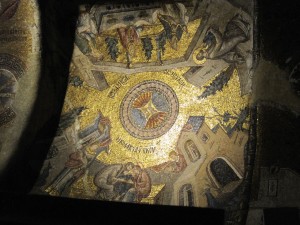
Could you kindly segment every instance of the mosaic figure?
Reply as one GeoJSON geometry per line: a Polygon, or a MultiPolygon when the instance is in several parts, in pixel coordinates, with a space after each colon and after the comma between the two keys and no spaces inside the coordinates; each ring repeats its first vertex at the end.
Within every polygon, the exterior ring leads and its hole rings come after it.
{"type": "Polygon", "coordinates": [[[77,23],[76,35],[76,39],[75,42],[80,49],[84,54],[89,54],[91,51],[91,47],[89,46],[95,44],[95,38],[98,33],[95,21],[93,17],[90,13],[90,9],[89,6],[85,5],[80,7],[79,16],[77,23]]]}
{"type": "Polygon", "coordinates": [[[85,173],[85,169],[87,165],[87,158],[84,152],[82,151],[77,151],[72,153],[71,153],[68,160],[65,164],[64,168],[50,185],[50,186],[46,188],[46,192],[50,193],[54,195],[63,195],[71,185],[85,173]]]}
{"type": "Polygon", "coordinates": [[[156,172],[156,173],[163,172],[170,172],[177,173],[181,172],[185,169],[187,165],[184,157],[183,154],[178,151],[171,151],[169,154],[169,158],[170,160],[166,162],[159,165],[154,166],[150,168],[152,170],[156,172]]]}
{"type": "Polygon", "coordinates": [[[117,28],[117,30],[122,46],[125,48],[126,52],[127,66],[129,69],[131,62],[131,57],[134,57],[136,54],[136,45],[140,44],[141,41],[139,37],[139,32],[142,28],[141,27],[129,26],[127,27],[123,27],[117,28]]]}
{"type": "Polygon", "coordinates": [[[98,189],[97,196],[95,197],[105,200],[112,200],[110,199],[118,200],[122,200],[124,196],[133,185],[133,183],[131,179],[132,178],[130,172],[134,167],[134,163],[128,163],[124,165],[120,164],[107,166],[107,167],[97,173],[94,179],[94,183],[97,187],[98,189]]]}
{"type": "Polygon", "coordinates": [[[250,30],[250,24],[246,21],[243,18],[240,14],[235,15],[228,23],[225,30],[223,35],[217,28],[212,26],[207,29],[205,37],[203,41],[205,45],[205,49],[201,51],[197,56],[197,59],[200,60],[204,57],[210,59],[223,59],[228,62],[233,63],[233,62],[238,63],[242,63],[246,61],[236,47],[241,43],[245,42],[249,40],[250,30]]]}

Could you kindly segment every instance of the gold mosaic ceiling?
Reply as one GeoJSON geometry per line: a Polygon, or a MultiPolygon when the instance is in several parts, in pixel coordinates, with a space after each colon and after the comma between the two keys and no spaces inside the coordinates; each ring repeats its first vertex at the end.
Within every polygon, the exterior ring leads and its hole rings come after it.
{"type": "MultiPolygon", "coordinates": [[[[189,68],[185,68],[179,68],[168,71],[156,72],[147,72],[128,75],[124,75],[117,73],[105,72],[105,77],[110,87],[102,92],[85,85],[82,87],[76,88],[70,85],[67,92],[67,98],[70,104],[65,104],[64,111],[70,110],[69,106],[76,107],[84,106],[88,109],[83,112],[80,119],[80,125],[82,129],[93,123],[99,112],[111,120],[111,136],[112,142],[109,147],[111,151],[109,155],[103,152],[98,157],[99,160],[109,164],[122,163],[129,161],[137,162],[141,164],[145,167],[152,166],[167,161],[169,152],[175,149],[178,138],[183,127],[190,116],[204,116],[210,118],[205,120],[211,129],[219,123],[212,108],[216,108],[220,114],[227,112],[233,114],[248,106],[248,96],[241,96],[238,73],[235,69],[231,79],[228,83],[222,90],[213,95],[201,100],[197,98],[204,90],[204,88],[198,88],[187,82],[182,76],[189,68]],[[149,140],[145,140],[134,137],[125,130],[120,119],[120,111],[121,103],[129,90],[141,82],[148,80],[157,80],[166,84],[172,88],[176,94],[179,102],[179,112],[176,121],[169,131],[159,137],[149,140]],[[113,98],[109,95],[112,88],[121,78],[126,81],[118,90],[113,98]],[[134,151],[128,149],[128,143],[138,149],[134,151]],[[174,75],[179,79],[173,79],[174,75]]],[[[227,125],[233,125],[234,121],[229,120],[227,125]]],[[[89,149],[89,153],[93,154],[93,149],[89,149]]],[[[214,78],[206,83],[210,84],[214,78]]]]}

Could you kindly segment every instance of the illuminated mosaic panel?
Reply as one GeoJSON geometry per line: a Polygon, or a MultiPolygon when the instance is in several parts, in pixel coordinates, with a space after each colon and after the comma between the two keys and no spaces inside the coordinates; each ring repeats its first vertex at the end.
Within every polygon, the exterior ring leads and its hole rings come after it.
{"type": "Polygon", "coordinates": [[[238,196],[239,200],[245,172],[245,147],[248,140],[249,118],[249,101],[251,93],[253,30],[252,17],[224,0],[215,0],[196,3],[188,2],[170,4],[108,5],[84,5],[79,8],[80,12],[77,25],[73,56],[70,68],[69,84],[58,131],[40,175],[43,182],[35,187],[46,194],[68,197],[139,203],[223,208],[231,202],[231,197],[238,196]]]}

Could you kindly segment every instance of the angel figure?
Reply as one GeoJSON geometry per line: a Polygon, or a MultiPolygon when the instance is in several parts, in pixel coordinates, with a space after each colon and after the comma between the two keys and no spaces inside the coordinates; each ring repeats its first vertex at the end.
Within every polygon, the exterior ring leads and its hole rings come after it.
{"type": "Polygon", "coordinates": [[[163,64],[161,59],[164,49],[164,45],[166,41],[168,41],[172,49],[177,50],[178,48],[178,43],[181,39],[184,32],[188,33],[187,25],[188,21],[188,17],[186,15],[187,11],[184,5],[180,3],[173,3],[171,4],[164,4],[161,9],[157,10],[153,15],[153,20],[158,21],[163,25],[164,29],[156,38],[157,46],[158,46],[157,55],[158,60],[161,65],[163,64]]]}
{"type": "Polygon", "coordinates": [[[197,55],[196,58],[201,61],[203,58],[210,59],[222,59],[229,63],[236,63],[240,64],[245,62],[243,55],[238,51],[237,47],[240,43],[244,43],[250,39],[250,24],[246,21],[243,18],[240,14],[235,15],[228,23],[226,27],[225,32],[222,34],[217,27],[212,26],[208,28],[205,37],[203,41],[204,47],[197,55]]]}

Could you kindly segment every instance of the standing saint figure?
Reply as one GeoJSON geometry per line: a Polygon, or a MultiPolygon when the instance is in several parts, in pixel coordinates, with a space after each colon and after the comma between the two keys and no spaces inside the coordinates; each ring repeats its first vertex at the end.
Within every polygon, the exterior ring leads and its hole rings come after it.
{"type": "Polygon", "coordinates": [[[128,68],[129,68],[132,62],[132,57],[135,57],[136,53],[136,45],[140,44],[141,41],[139,36],[139,32],[140,32],[142,28],[140,27],[136,27],[132,25],[129,25],[131,26],[117,28],[117,31],[122,45],[126,51],[127,67],[128,68]]]}
{"type": "Polygon", "coordinates": [[[57,195],[59,196],[64,194],[68,187],[72,184],[84,174],[87,163],[87,158],[84,152],[82,151],[75,151],[69,155],[69,157],[63,169],[56,177],[52,183],[47,187],[45,191],[52,195],[57,195]]]}
{"type": "Polygon", "coordinates": [[[98,156],[101,152],[105,151],[109,155],[110,133],[110,120],[104,116],[100,113],[97,118],[94,124],[93,124],[78,134],[79,140],[77,144],[77,150],[73,152],[69,155],[69,158],[65,164],[64,168],[62,170],[45,190],[47,192],[54,195],[63,195],[68,188],[76,181],[84,175],[88,169],[98,156]],[[95,150],[94,156],[88,155],[86,151],[89,147],[95,150]]]}

